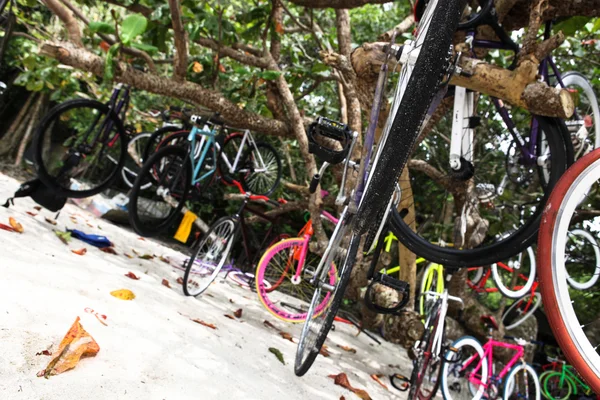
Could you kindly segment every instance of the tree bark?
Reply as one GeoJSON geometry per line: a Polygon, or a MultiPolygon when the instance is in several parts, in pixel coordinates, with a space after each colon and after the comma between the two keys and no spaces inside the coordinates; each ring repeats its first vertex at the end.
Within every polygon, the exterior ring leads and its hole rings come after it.
{"type": "Polygon", "coordinates": [[[187,73],[188,48],[187,47],[188,39],[182,23],[181,12],[181,6],[178,0],[168,0],[169,6],[171,13],[172,25],[174,33],[174,38],[176,50],[176,54],[174,58],[174,79],[179,82],[185,81],[187,73]]]}
{"type": "Polygon", "coordinates": [[[11,125],[0,140],[0,157],[7,157],[12,158],[12,155],[18,144],[26,125],[26,116],[28,116],[34,100],[38,97],[37,93],[30,93],[25,103],[21,108],[18,114],[11,125]]]}
{"type": "Polygon", "coordinates": [[[81,36],[81,31],[79,26],[76,20],[70,12],[57,0],[43,0],[47,7],[62,21],[66,28],[68,33],[69,40],[74,44],[79,47],[83,47],[81,36]]]}
{"type": "Polygon", "coordinates": [[[47,94],[40,94],[31,114],[29,123],[27,129],[18,149],[15,160],[15,166],[19,166],[22,161],[24,153],[29,142],[33,131],[37,124],[40,119],[40,115],[44,113],[44,110],[47,102],[48,96],[47,94]]]}

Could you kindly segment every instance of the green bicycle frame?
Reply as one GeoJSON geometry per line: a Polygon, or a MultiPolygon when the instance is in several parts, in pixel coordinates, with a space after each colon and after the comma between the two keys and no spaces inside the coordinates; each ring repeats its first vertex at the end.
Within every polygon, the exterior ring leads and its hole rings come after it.
{"type": "MultiPolygon", "coordinates": [[[[556,373],[560,374],[559,384],[561,388],[565,385],[565,381],[569,381],[572,385],[573,391],[572,395],[576,395],[578,392],[578,388],[582,388],[584,393],[587,395],[591,394],[591,388],[583,382],[573,370],[573,366],[563,364],[563,365],[560,371],[550,372],[548,376],[553,375],[556,373]]],[[[542,389],[547,398],[552,398],[546,388],[546,384],[542,384],[542,389]]]]}

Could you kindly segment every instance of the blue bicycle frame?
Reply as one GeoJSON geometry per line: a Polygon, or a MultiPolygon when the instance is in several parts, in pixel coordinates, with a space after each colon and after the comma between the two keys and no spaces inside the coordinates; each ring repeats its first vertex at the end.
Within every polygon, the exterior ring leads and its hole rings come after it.
{"type": "Polygon", "coordinates": [[[205,123],[204,129],[200,129],[194,125],[187,139],[190,144],[190,152],[189,154],[193,172],[192,179],[192,185],[196,185],[205,179],[213,175],[217,171],[216,162],[217,158],[216,141],[217,130],[213,128],[210,131],[205,123]],[[203,165],[207,155],[211,148],[213,153],[213,165],[209,171],[200,176],[203,165]],[[197,143],[197,139],[199,135],[201,137],[199,145],[197,143]],[[198,155],[200,156],[196,159],[198,155]]]}

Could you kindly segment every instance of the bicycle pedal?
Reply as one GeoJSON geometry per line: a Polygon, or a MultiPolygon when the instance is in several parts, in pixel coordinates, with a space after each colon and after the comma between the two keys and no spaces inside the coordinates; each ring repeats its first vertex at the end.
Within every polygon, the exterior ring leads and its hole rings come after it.
{"type": "Polygon", "coordinates": [[[316,155],[320,159],[331,164],[339,164],[348,156],[352,142],[352,132],[346,124],[332,120],[320,116],[315,122],[310,125],[307,131],[307,136],[309,143],[309,152],[316,155]],[[338,150],[329,145],[332,140],[341,144],[342,150],[338,150]]]}
{"type": "Polygon", "coordinates": [[[371,310],[383,314],[398,314],[406,305],[410,298],[410,286],[407,282],[398,280],[390,276],[379,273],[376,272],[367,288],[364,298],[365,305],[371,310]],[[388,287],[396,291],[401,297],[398,303],[391,306],[382,306],[376,303],[373,299],[374,288],[379,284],[388,287]]]}

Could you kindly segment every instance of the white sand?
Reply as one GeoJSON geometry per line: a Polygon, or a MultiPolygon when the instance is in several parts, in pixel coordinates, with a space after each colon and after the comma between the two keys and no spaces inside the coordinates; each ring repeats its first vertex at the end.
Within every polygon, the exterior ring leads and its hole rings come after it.
{"type": "MultiPolygon", "coordinates": [[[[44,221],[44,216],[53,217],[53,213],[43,209],[35,218],[25,212],[37,212],[31,199],[17,199],[15,206],[8,209],[0,207],[0,222],[6,224],[11,215],[23,225],[25,232],[20,234],[0,230],[0,399],[145,399],[338,399],[343,395],[348,400],[358,396],[335,384],[327,375],[345,372],[353,386],[367,390],[372,398],[405,398],[406,394],[394,391],[387,378],[381,378],[391,389],[386,391],[370,378],[370,374],[410,373],[411,365],[404,351],[388,342],[378,346],[363,334],[355,338],[356,328],[339,323],[326,341],[332,357],[318,357],[312,369],[302,379],[294,376],[293,365],[296,346],[262,324],[265,319],[298,338],[302,326],[286,324],[276,319],[263,309],[255,294],[218,279],[206,295],[198,299],[185,297],[176,283],[179,272],[160,260],[127,259],[122,253],[133,254],[132,250],[168,257],[174,262],[184,259],[183,255],[150,240],[140,241],[137,235],[113,225],[69,204],[63,210],[56,227],[44,221]],[[50,358],[36,353],[48,348],[55,349],[77,316],[81,316],[81,323],[100,345],[100,351],[96,357],[83,359],[75,369],[47,379],[35,377],[37,372],[44,369],[50,358]],[[107,254],[74,238],[67,247],[51,231],[58,229],[70,228],[107,236],[116,246],[117,255],[107,254]],[[113,298],[109,292],[123,288],[131,289],[137,297],[132,302],[113,298]],[[88,307],[108,316],[106,327],[93,316],[83,310],[88,307]],[[213,323],[219,328],[213,330],[193,322],[185,315],[213,323]],[[287,365],[283,365],[268,350],[271,346],[283,353],[287,365]],[[236,321],[223,317],[239,308],[243,309],[243,317],[236,321]],[[356,355],[342,351],[336,344],[347,345],[357,349],[356,355]],[[129,270],[142,278],[136,282],[124,276],[129,270]],[[84,256],[73,254],[70,249],[88,249],[84,256]],[[172,290],[160,284],[163,278],[170,281],[172,290]],[[401,369],[389,368],[389,364],[400,365],[401,369]]],[[[19,183],[0,174],[0,199],[1,203],[15,191],[19,183]]]]}

